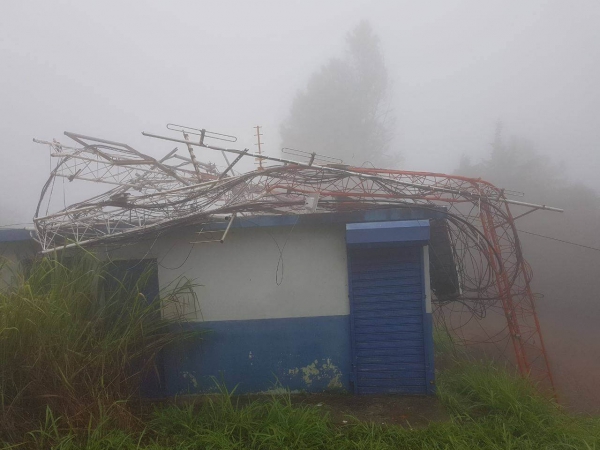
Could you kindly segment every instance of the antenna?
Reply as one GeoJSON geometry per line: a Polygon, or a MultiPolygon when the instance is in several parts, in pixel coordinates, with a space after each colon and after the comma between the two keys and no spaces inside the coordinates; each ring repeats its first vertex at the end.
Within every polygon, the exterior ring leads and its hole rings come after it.
{"type": "Polygon", "coordinates": [[[204,139],[214,139],[229,142],[237,142],[237,137],[220,133],[209,131],[205,129],[201,129],[180,125],[170,123],[166,125],[169,130],[181,132],[190,135],[195,135],[200,136],[200,145],[204,145],[204,139]]]}
{"type": "MultiPolygon", "coordinates": [[[[201,183],[204,179],[204,175],[201,171],[201,166],[206,164],[199,163],[194,153],[189,136],[190,135],[194,135],[199,136],[199,142],[200,146],[207,146],[204,142],[205,139],[212,139],[230,142],[237,142],[237,137],[220,133],[209,131],[203,128],[201,129],[170,123],[166,126],[168,130],[182,132],[186,144],[190,155],[190,158],[198,179],[201,183]]],[[[221,151],[222,154],[228,166],[227,172],[232,167],[224,151],[221,151]]]]}
{"type": "Polygon", "coordinates": [[[287,147],[283,147],[280,151],[284,154],[292,155],[293,156],[304,157],[309,159],[309,165],[312,165],[314,163],[318,163],[333,166],[344,166],[342,159],[332,157],[315,153],[312,153],[292,148],[287,147]]]}
{"type": "MultiPolygon", "coordinates": [[[[261,146],[264,142],[261,142],[261,138],[262,134],[261,135],[260,130],[261,126],[255,126],[256,132],[257,143],[255,145],[259,146],[258,147],[258,155],[262,155],[262,151],[261,146]]],[[[264,170],[264,168],[262,164],[262,158],[258,157],[259,158],[255,158],[255,163],[258,163],[258,170],[264,170]]]]}

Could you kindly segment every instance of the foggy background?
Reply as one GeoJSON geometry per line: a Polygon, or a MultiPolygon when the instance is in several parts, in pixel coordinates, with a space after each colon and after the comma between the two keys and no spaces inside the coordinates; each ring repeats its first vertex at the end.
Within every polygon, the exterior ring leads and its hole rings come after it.
{"type": "MultiPolygon", "coordinates": [[[[305,87],[310,76],[333,57],[343,54],[346,34],[362,20],[368,20],[379,39],[392,87],[391,105],[396,118],[391,149],[403,155],[402,169],[465,174],[487,178],[501,187],[525,191],[525,200],[566,208],[564,214],[539,212],[523,219],[518,228],[596,248],[600,247],[599,219],[600,165],[600,4],[597,0],[561,1],[316,1],[203,2],[199,1],[4,1],[0,5],[0,225],[31,222],[39,193],[50,171],[48,148],[31,142],[33,137],[71,144],[62,134],[65,130],[127,143],[157,158],[171,150],[173,145],[141,136],[141,130],[166,135],[165,123],[171,122],[238,136],[236,147],[255,150],[254,125],[262,126],[265,153],[278,156],[281,145],[280,125],[287,117],[297,92],[305,87]],[[502,163],[490,159],[497,121],[502,120],[506,143],[515,135],[527,140],[527,145],[517,145],[502,163]],[[526,164],[515,160],[524,153],[530,157],[526,164]],[[470,165],[460,160],[469,155],[470,165]],[[583,183],[587,189],[572,184],[583,183]]],[[[597,411],[600,400],[600,309],[598,305],[600,252],[529,235],[522,235],[526,257],[534,269],[534,289],[546,295],[537,305],[558,384],[567,402],[584,411],[597,411]]],[[[198,148],[197,158],[207,158],[198,148]]]]}
{"type": "Polygon", "coordinates": [[[48,149],[31,142],[31,138],[68,140],[61,133],[66,130],[126,142],[156,157],[172,149],[169,145],[140,136],[141,130],[164,133],[167,121],[237,135],[239,146],[254,149],[253,126],[262,124],[266,151],[275,155],[280,148],[279,125],[285,119],[296,91],[305,87],[309,76],[330,58],[343,52],[345,34],[363,19],[368,20],[380,40],[392,87],[392,104],[396,119],[393,147],[404,156],[404,169],[453,172],[462,153],[476,158],[489,152],[496,120],[501,119],[510,133],[527,135],[541,152],[563,162],[568,175],[600,190],[597,172],[600,167],[600,91],[596,88],[600,77],[600,3],[596,1],[460,1],[392,2],[348,1],[246,2],[146,1],[142,2],[10,1],[0,4],[0,158],[0,224],[30,222],[39,190],[49,172],[48,149]]]}

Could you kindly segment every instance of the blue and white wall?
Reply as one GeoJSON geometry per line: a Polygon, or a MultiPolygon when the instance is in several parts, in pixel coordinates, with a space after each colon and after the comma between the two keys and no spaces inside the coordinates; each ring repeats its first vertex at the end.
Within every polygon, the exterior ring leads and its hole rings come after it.
{"type": "Polygon", "coordinates": [[[350,336],[346,249],[344,223],[319,226],[299,226],[248,228],[232,228],[224,244],[214,243],[197,245],[191,248],[190,242],[207,238],[188,231],[180,231],[157,240],[148,252],[151,241],[137,250],[118,257],[134,258],[157,258],[159,282],[162,289],[184,276],[199,285],[195,288],[199,300],[198,313],[192,305],[187,308],[188,316],[197,326],[207,331],[202,340],[168,353],[165,360],[165,373],[169,394],[211,390],[215,388],[213,377],[225,382],[229,388],[237,387],[237,392],[258,392],[272,390],[278,382],[292,390],[322,391],[327,390],[349,390],[350,353],[350,336]]]}
{"type": "MultiPolygon", "coordinates": [[[[216,391],[215,379],[240,392],[268,392],[279,384],[294,391],[361,391],[361,380],[380,380],[362,387],[363,391],[422,393],[432,393],[433,367],[427,241],[429,237],[429,225],[426,219],[436,215],[430,211],[411,208],[306,216],[280,216],[237,219],[224,244],[216,243],[192,245],[194,241],[210,239],[208,235],[196,235],[197,227],[181,229],[106,254],[98,248],[98,255],[122,262],[116,266],[134,277],[142,268],[138,261],[144,259],[158,267],[158,286],[166,290],[184,277],[196,284],[197,304],[186,304],[184,312],[191,326],[207,332],[201,338],[163,354],[165,395],[216,391]],[[379,252],[374,253],[376,264],[356,268],[357,274],[349,284],[348,250],[365,246],[412,246],[415,257],[409,262],[393,257],[382,270],[379,252]],[[348,233],[349,228],[354,230],[353,238],[348,233]],[[405,271],[404,278],[395,276],[405,271]]],[[[0,230],[0,253],[17,262],[35,253],[36,247],[26,231],[0,230]]],[[[213,238],[219,238],[223,231],[217,231],[213,238]]],[[[0,283],[6,276],[0,269],[0,283]]],[[[156,391],[151,386],[148,395],[156,391]]]]}
{"type": "MultiPolygon", "coordinates": [[[[197,235],[192,228],[182,229],[113,254],[111,258],[124,259],[155,258],[158,263],[159,284],[162,290],[184,276],[194,282],[199,304],[187,306],[187,317],[192,326],[206,331],[203,338],[164,353],[164,375],[166,379],[166,393],[170,395],[216,391],[215,378],[240,393],[269,391],[281,385],[293,391],[353,391],[353,357],[348,275],[346,228],[347,218],[323,223],[302,222],[294,225],[296,219],[277,218],[277,224],[262,226],[241,221],[230,230],[225,243],[210,243],[191,246],[191,242],[207,239],[207,235],[197,235]]],[[[412,210],[388,213],[374,212],[365,221],[425,218],[405,216],[416,213],[412,210]]],[[[430,314],[430,309],[426,310],[423,297],[424,313],[430,314]]],[[[220,237],[223,231],[215,233],[214,238],[220,237]]]]}

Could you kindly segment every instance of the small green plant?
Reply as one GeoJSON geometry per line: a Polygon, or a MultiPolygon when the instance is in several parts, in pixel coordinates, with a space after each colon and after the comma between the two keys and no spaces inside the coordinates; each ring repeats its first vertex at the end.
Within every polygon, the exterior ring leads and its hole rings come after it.
{"type": "Polygon", "coordinates": [[[173,445],[189,445],[193,442],[200,443],[208,448],[259,448],[270,449],[293,448],[330,448],[324,445],[332,442],[336,434],[327,414],[317,408],[311,406],[293,405],[290,393],[273,394],[265,398],[243,402],[223,386],[219,385],[219,395],[203,397],[196,402],[181,406],[170,406],[166,408],[157,408],[148,428],[155,432],[156,440],[166,447],[173,445]]]}

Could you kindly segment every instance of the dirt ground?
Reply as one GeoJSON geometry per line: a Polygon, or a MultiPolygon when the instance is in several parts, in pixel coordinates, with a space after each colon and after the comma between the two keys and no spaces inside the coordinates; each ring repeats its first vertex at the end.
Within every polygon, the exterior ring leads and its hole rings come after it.
{"type": "Polygon", "coordinates": [[[292,401],[296,404],[304,404],[318,406],[329,412],[334,423],[341,424],[346,423],[354,418],[364,422],[373,422],[381,424],[392,424],[416,428],[425,427],[431,422],[449,421],[449,416],[436,397],[396,395],[372,395],[316,394],[299,394],[292,396],[292,401]]]}

